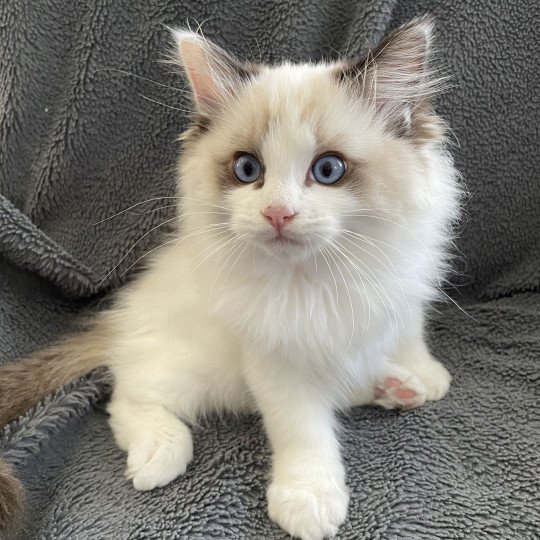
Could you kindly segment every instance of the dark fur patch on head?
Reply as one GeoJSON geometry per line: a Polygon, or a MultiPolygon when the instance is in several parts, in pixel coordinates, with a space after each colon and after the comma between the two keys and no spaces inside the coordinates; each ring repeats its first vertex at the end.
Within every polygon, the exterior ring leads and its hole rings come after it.
{"type": "Polygon", "coordinates": [[[197,130],[202,133],[206,133],[209,131],[211,124],[211,120],[208,116],[200,114],[196,114],[193,119],[193,123],[197,130]]]}
{"type": "Polygon", "coordinates": [[[428,61],[430,44],[434,23],[429,15],[417,18],[401,26],[385,37],[375,49],[360,59],[351,59],[341,66],[337,74],[339,81],[355,79],[367,73],[369,69],[376,66],[380,62],[388,62],[397,69],[399,68],[411,74],[415,73],[422,74],[428,61]],[[402,60],[399,52],[403,53],[402,60]]]}
{"type": "Polygon", "coordinates": [[[444,135],[444,124],[435,114],[432,103],[433,97],[444,89],[441,85],[443,80],[431,66],[430,53],[434,27],[433,21],[428,15],[415,19],[399,28],[386,37],[374,51],[362,58],[344,62],[335,73],[337,80],[357,91],[360,98],[374,105],[384,122],[388,132],[399,138],[406,138],[419,145],[425,144],[441,139],[444,135]]]}
{"type": "Polygon", "coordinates": [[[10,538],[14,538],[22,523],[25,503],[24,489],[19,480],[15,477],[12,469],[9,464],[0,458],[0,538],[5,539],[10,538]]]}
{"type": "Polygon", "coordinates": [[[447,128],[445,123],[435,112],[431,102],[418,106],[412,111],[411,122],[411,126],[409,136],[412,142],[420,146],[434,141],[443,139],[447,128]]]}
{"type": "Polygon", "coordinates": [[[366,180],[365,175],[365,163],[358,160],[347,159],[346,162],[347,168],[343,177],[337,183],[323,186],[323,187],[338,189],[343,188],[357,196],[359,196],[365,188],[365,184],[366,180]]]}
{"type": "Polygon", "coordinates": [[[189,143],[193,142],[197,140],[202,136],[209,132],[211,127],[211,120],[209,116],[197,112],[192,115],[191,120],[191,125],[180,135],[180,140],[184,142],[189,143]]]}
{"type": "Polygon", "coordinates": [[[230,62],[230,70],[236,74],[239,80],[243,82],[248,82],[257,76],[260,72],[260,66],[254,63],[248,62],[240,62],[236,60],[230,62]]]}

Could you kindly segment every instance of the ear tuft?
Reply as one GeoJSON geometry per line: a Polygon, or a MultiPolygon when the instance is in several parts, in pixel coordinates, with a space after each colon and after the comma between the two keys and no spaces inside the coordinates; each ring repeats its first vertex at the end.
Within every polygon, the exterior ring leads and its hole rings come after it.
{"type": "Polygon", "coordinates": [[[239,61],[231,55],[204,37],[192,31],[177,29],[173,29],[172,33],[176,46],[179,62],[185,70],[194,94],[196,104],[200,112],[211,112],[217,109],[244,83],[258,72],[257,66],[239,61]]]}

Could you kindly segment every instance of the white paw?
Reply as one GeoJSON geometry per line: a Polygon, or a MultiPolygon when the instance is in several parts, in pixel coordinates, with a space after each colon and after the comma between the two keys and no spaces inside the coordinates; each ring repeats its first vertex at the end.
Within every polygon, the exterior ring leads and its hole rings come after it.
{"type": "Polygon", "coordinates": [[[348,490],[345,486],[331,478],[325,477],[324,478],[296,479],[285,483],[273,481],[267,491],[269,517],[288,533],[303,540],[321,540],[335,535],[340,525],[345,521],[349,498],[348,490]]]}
{"type": "Polygon", "coordinates": [[[416,364],[406,367],[392,363],[388,365],[384,374],[375,386],[374,393],[374,403],[388,409],[401,408],[409,409],[421,406],[426,401],[440,400],[447,393],[452,377],[443,365],[430,357],[430,358],[416,364]]]}
{"type": "Polygon", "coordinates": [[[401,408],[408,409],[421,406],[426,400],[426,389],[422,381],[411,371],[398,365],[390,365],[384,375],[376,385],[374,391],[374,403],[387,409],[401,408]]]}
{"type": "Polygon", "coordinates": [[[165,431],[156,431],[141,434],[141,438],[131,443],[128,450],[128,454],[126,476],[131,479],[136,490],[144,491],[164,486],[186,471],[187,466],[193,457],[193,448],[191,435],[187,427],[180,424],[173,429],[165,431]]]}
{"type": "Polygon", "coordinates": [[[430,401],[440,400],[448,392],[452,378],[448,370],[438,361],[434,359],[428,362],[423,362],[418,365],[413,366],[414,371],[426,388],[426,399],[430,401]]]}

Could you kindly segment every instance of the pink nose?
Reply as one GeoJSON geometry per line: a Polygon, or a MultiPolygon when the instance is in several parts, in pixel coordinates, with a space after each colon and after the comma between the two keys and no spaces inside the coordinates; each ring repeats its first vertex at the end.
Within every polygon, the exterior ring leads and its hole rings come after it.
{"type": "Polygon", "coordinates": [[[273,226],[276,231],[280,232],[283,227],[294,218],[295,214],[290,208],[284,207],[267,207],[262,213],[266,220],[273,226]]]}

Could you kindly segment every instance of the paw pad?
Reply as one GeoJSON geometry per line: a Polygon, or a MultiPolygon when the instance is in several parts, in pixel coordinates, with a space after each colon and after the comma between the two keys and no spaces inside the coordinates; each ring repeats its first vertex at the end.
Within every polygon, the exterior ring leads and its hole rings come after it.
{"type": "Polygon", "coordinates": [[[395,377],[388,377],[375,387],[374,395],[376,404],[388,409],[401,408],[408,409],[420,406],[425,402],[425,391],[420,382],[415,381],[411,378],[404,381],[395,377]]]}

